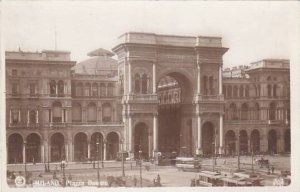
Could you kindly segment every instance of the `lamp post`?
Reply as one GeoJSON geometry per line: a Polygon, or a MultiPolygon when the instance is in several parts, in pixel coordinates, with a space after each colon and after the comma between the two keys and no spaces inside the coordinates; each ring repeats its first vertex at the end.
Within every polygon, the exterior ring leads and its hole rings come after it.
{"type": "Polygon", "coordinates": [[[97,175],[98,183],[98,187],[100,187],[100,176],[99,161],[99,143],[100,145],[99,141],[99,137],[98,137],[96,142],[97,150],[97,175]]]}
{"type": "Polygon", "coordinates": [[[102,168],[104,168],[104,146],[106,145],[103,145],[107,142],[105,140],[101,140],[101,160],[102,168]]]}
{"type": "Polygon", "coordinates": [[[124,140],[122,137],[121,142],[121,146],[122,150],[121,148],[122,155],[121,159],[122,157],[122,176],[125,177],[125,173],[124,162],[124,151],[123,146],[124,148],[123,143],[124,145],[124,140]]]}
{"type": "Polygon", "coordinates": [[[139,152],[140,166],[140,187],[142,187],[142,155],[141,144],[139,147],[139,152]]]}
{"type": "Polygon", "coordinates": [[[24,151],[25,149],[24,158],[25,159],[24,166],[24,171],[25,177],[25,181],[27,181],[27,170],[26,157],[26,145],[27,143],[25,139],[24,144],[24,151]]]}
{"type": "Polygon", "coordinates": [[[67,186],[66,185],[65,171],[66,163],[65,159],[62,159],[61,163],[61,167],[63,172],[63,187],[67,186]]]}

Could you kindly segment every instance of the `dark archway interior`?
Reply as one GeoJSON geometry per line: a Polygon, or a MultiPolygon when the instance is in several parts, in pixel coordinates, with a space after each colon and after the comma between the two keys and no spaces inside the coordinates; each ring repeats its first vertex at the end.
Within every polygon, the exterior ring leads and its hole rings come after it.
{"type": "Polygon", "coordinates": [[[100,161],[103,151],[103,135],[101,133],[97,132],[95,133],[93,133],[91,137],[91,159],[95,160],[99,159],[100,161]],[[98,146],[97,147],[97,142],[99,142],[98,146]]]}
{"type": "Polygon", "coordinates": [[[192,147],[191,143],[192,139],[192,129],[188,125],[183,123],[183,104],[188,102],[192,103],[192,90],[190,81],[183,75],[179,73],[174,72],[167,75],[160,79],[158,83],[157,91],[159,96],[158,119],[158,149],[166,158],[170,158],[174,156],[174,152],[176,152],[175,154],[184,156],[191,155],[192,147]]]}
{"type": "Polygon", "coordinates": [[[107,135],[107,160],[112,160],[117,158],[117,154],[119,150],[119,137],[117,133],[113,132],[112,132],[107,135]]]}
{"type": "Polygon", "coordinates": [[[31,134],[27,137],[26,152],[26,162],[41,162],[41,155],[40,151],[41,145],[40,136],[34,133],[32,134],[31,134]]]}
{"type": "Polygon", "coordinates": [[[206,155],[212,155],[215,147],[214,138],[214,127],[212,123],[210,122],[206,122],[202,127],[202,144],[203,154],[206,155]]]}
{"type": "Polygon", "coordinates": [[[52,135],[51,140],[51,162],[56,162],[60,161],[65,158],[64,136],[60,133],[56,133],[52,135]]]}
{"type": "Polygon", "coordinates": [[[253,130],[251,134],[251,148],[254,153],[259,153],[260,151],[260,135],[258,130],[253,130]]]}
{"type": "Polygon", "coordinates": [[[74,149],[75,147],[74,154],[74,160],[77,161],[86,161],[87,159],[87,135],[83,133],[77,133],[74,138],[74,149]]]}
{"type": "Polygon", "coordinates": [[[290,133],[290,129],[289,129],[285,131],[284,138],[284,142],[285,146],[284,144],[285,148],[284,149],[286,150],[284,151],[289,153],[291,150],[291,142],[290,133]]]}
{"type": "Polygon", "coordinates": [[[241,154],[245,154],[248,153],[248,139],[247,132],[245,130],[241,130],[240,133],[240,139],[239,137],[240,143],[240,152],[241,154]]]}
{"type": "Polygon", "coordinates": [[[8,142],[8,163],[22,163],[23,161],[23,155],[22,151],[23,147],[23,140],[21,135],[17,134],[13,134],[9,137],[8,142]]]}
{"type": "Polygon", "coordinates": [[[277,153],[277,135],[275,130],[270,130],[268,134],[268,152],[272,154],[277,153]]]}
{"type": "Polygon", "coordinates": [[[139,158],[139,152],[141,149],[142,153],[142,158],[144,158],[148,159],[149,157],[149,131],[147,125],[144,123],[140,123],[136,125],[134,131],[134,158],[139,158]]]}
{"type": "Polygon", "coordinates": [[[226,133],[225,138],[226,154],[233,155],[236,153],[236,137],[234,131],[230,130],[226,133]]]}

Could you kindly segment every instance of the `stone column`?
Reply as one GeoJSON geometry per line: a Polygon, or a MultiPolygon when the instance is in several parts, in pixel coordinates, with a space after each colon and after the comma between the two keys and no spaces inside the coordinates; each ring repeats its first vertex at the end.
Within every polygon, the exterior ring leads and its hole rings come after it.
{"type": "Polygon", "coordinates": [[[18,119],[18,123],[22,122],[21,121],[21,110],[19,109],[18,119]]]}
{"type": "Polygon", "coordinates": [[[107,148],[107,144],[106,146],[107,141],[105,139],[103,142],[103,154],[102,158],[103,156],[103,160],[107,160],[107,152],[106,154],[107,148]]]}
{"type": "Polygon", "coordinates": [[[23,156],[23,163],[25,163],[26,159],[26,147],[24,143],[23,144],[23,152],[22,150],[23,156]]]}
{"type": "Polygon", "coordinates": [[[30,122],[29,113],[29,110],[27,110],[27,126],[30,122]]]}
{"type": "Polygon", "coordinates": [[[153,94],[156,94],[156,63],[153,62],[153,71],[152,72],[153,78],[152,82],[153,86],[153,94]]]}
{"type": "Polygon", "coordinates": [[[52,118],[53,120],[52,115],[52,110],[51,109],[49,110],[50,114],[50,123],[52,123],[52,118]]]}
{"type": "Polygon", "coordinates": [[[69,141],[65,142],[65,156],[67,163],[69,160],[69,149],[68,142],[69,141]]]}
{"type": "Polygon", "coordinates": [[[45,159],[45,147],[43,142],[41,145],[41,153],[40,154],[41,158],[41,162],[43,162],[44,164],[45,160],[44,157],[45,159]]]}
{"type": "Polygon", "coordinates": [[[155,155],[155,153],[158,149],[158,121],[157,114],[154,114],[153,119],[153,148],[154,154],[152,155],[155,155]]]}
{"type": "Polygon", "coordinates": [[[131,64],[128,60],[128,76],[129,80],[128,78],[129,83],[128,90],[129,88],[128,94],[131,94],[132,92],[132,81],[131,68],[131,64]]]}
{"type": "Polygon", "coordinates": [[[64,109],[62,109],[62,110],[62,122],[63,124],[65,120],[64,117],[65,117],[64,114],[65,116],[64,109]]]}
{"type": "Polygon", "coordinates": [[[12,112],[10,108],[10,114],[9,117],[10,115],[9,120],[10,126],[12,123],[12,112]]]}
{"type": "Polygon", "coordinates": [[[220,119],[219,123],[220,125],[220,129],[219,131],[220,135],[219,139],[220,139],[219,141],[220,145],[219,150],[219,154],[224,154],[224,148],[223,143],[224,139],[223,137],[224,135],[223,130],[224,132],[223,127],[223,115],[224,114],[220,113],[220,117],[219,121],[220,119]]]}
{"type": "Polygon", "coordinates": [[[36,123],[39,123],[39,112],[40,111],[36,110],[36,123]]]}
{"type": "Polygon", "coordinates": [[[88,152],[88,159],[92,158],[89,156],[91,156],[90,151],[90,141],[88,141],[88,147],[87,145],[88,150],[87,148],[88,152]]]}
{"type": "Polygon", "coordinates": [[[201,116],[202,115],[198,114],[197,119],[197,144],[198,150],[197,148],[196,154],[201,155],[202,153],[202,135],[201,120],[201,116]]]}
{"type": "Polygon", "coordinates": [[[72,162],[74,158],[73,157],[73,144],[72,139],[68,139],[68,143],[69,147],[68,146],[69,154],[68,158],[70,158],[68,160],[72,162]]]}
{"type": "Polygon", "coordinates": [[[222,89],[222,64],[220,64],[219,71],[219,95],[221,95],[223,90],[222,89]]]}
{"type": "MultiPolygon", "coordinates": [[[[133,152],[132,141],[132,118],[130,114],[128,117],[128,147],[129,153],[134,153],[133,152]]],[[[134,154],[130,154],[132,155],[134,154]]]]}
{"type": "Polygon", "coordinates": [[[199,95],[201,92],[201,76],[200,63],[197,63],[197,94],[199,95]]]}

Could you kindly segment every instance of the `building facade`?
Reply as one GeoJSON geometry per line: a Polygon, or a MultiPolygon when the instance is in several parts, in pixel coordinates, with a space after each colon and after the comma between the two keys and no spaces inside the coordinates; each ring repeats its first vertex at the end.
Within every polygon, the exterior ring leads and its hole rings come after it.
{"type": "Polygon", "coordinates": [[[166,156],[173,154],[188,156],[199,155],[248,153],[253,152],[283,153],[290,152],[290,124],[289,61],[270,59],[231,69],[223,69],[222,57],[228,49],[223,47],[220,37],[197,37],[162,35],[130,32],[120,36],[118,45],[112,49],[114,53],[103,49],[98,49],[88,54],[91,58],[79,63],[70,60],[70,53],[62,51],[44,51],[40,53],[24,52],[6,52],[6,103],[7,163],[42,162],[54,162],[63,159],[70,161],[87,161],[95,158],[99,151],[102,160],[115,160],[119,151],[126,151],[130,157],[137,158],[140,150],[144,158],[154,157],[159,151],[166,156]],[[112,58],[115,52],[117,59],[112,58]]]}

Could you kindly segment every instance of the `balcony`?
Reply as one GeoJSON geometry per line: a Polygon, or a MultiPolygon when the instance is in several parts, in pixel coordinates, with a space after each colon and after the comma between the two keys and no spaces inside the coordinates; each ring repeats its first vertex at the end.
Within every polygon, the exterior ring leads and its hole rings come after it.
{"type": "Polygon", "coordinates": [[[283,120],[224,120],[225,124],[241,125],[245,124],[258,125],[256,124],[261,125],[275,125],[287,123],[283,120]]]}
{"type": "Polygon", "coordinates": [[[224,100],[224,95],[196,95],[195,97],[194,95],[194,100],[196,103],[199,102],[223,102],[224,100]]]}
{"type": "Polygon", "coordinates": [[[134,103],[135,102],[158,102],[158,97],[155,93],[155,95],[149,94],[131,94],[129,95],[124,95],[122,99],[122,102],[126,102],[126,101],[134,103]]]}

